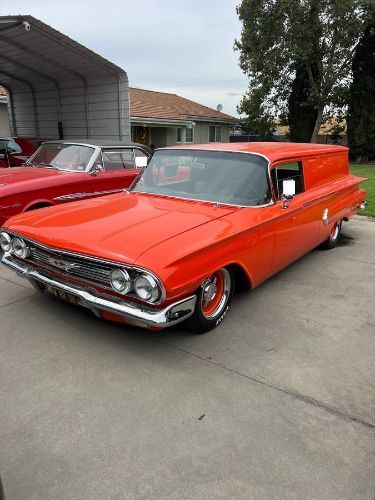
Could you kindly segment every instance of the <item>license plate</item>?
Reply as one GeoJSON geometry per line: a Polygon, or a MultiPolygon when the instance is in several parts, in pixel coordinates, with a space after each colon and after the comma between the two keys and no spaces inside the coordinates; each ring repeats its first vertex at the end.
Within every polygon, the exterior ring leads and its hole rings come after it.
{"type": "Polygon", "coordinates": [[[75,305],[79,305],[78,298],[74,295],[66,292],[62,290],[57,289],[50,287],[49,290],[52,295],[61,300],[69,303],[75,305]]]}

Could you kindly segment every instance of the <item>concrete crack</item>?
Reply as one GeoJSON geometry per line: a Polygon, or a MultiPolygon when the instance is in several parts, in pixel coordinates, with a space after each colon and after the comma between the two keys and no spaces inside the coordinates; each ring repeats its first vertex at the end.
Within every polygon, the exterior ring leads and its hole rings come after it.
{"type": "Polygon", "coordinates": [[[314,406],[343,419],[360,424],[371,429],[375,429],[375,425],[360,418],[347,413],[335,407],[333,407],[312,397],[302,394],[297,391],[265,381],[259,379],[233,369],[198,354],[193,353],[184,349],[159,339],[155,339],[150,334],[149,338],[153,338],[153,340],[160,343],[211,364],[224,370],[256,383],[267,387],[289,396],[295,399],[302,401],[307,404],[314,406]]]}

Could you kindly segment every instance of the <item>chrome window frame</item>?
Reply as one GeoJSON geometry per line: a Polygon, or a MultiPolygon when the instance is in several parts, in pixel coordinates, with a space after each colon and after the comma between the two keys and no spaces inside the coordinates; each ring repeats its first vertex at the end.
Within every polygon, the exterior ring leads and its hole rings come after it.
{"type": "Polygon", "coordinates": [[[252,155],[264,158],[267,162],[267,178],[270,190],[270,201],[265,204],[253,206],[229,203],[225,203],[214,201],[203,200],[178,196],[164,195],[166,194],[151,193],[143,191],[133,191],[133,187],[138,180],[142,177],[144,171],[148,165],[144,167],[140,173],[129,187],[127,192],[133,193],[137,193],[174,199],[179,199],[202,203],[206,203],[217,206],[229,206],[253,209],[267,207],[276,204],[274,197],[274,193],[271,176],[271,168],[272,162],[268,157],[260,153],[243,151],[218,150],[191,148],[162,148],[157,151],[168,151],[172,150],[205,152],[210,151],[224,152],[238,154],[252,155]]]}

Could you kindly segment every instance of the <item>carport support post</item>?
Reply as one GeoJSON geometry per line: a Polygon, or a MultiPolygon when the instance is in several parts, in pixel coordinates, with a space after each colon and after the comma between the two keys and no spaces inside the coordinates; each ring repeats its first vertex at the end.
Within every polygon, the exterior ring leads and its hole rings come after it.
{"type": "Polygon", "coordinates": [[[186,127],[182,127],[181,132],[181,142],[182,144],[186,144],[186,127]]]}

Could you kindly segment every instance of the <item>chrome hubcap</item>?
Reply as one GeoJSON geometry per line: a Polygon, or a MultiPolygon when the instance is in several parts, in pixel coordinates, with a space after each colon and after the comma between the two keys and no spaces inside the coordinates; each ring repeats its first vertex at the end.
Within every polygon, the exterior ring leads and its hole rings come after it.
{"type": "Polygon", "coordinates": [[[202,284],[201,307],[201,312],[206,319],[213,319],[219,317],[225,308],[231,288],[231,278],[229,272],[224,268],[222,268],[206,279],[202,284]]]}
{"type": "Polygon", "coordinates": [[[217,285],[216,287],[217,278],[213,278],[215,279],[211,282],[209,278],[205,283],[203,289],[203,304],[205,305],[207,304],[215,298],[217,291],[217,285]]]}

